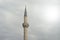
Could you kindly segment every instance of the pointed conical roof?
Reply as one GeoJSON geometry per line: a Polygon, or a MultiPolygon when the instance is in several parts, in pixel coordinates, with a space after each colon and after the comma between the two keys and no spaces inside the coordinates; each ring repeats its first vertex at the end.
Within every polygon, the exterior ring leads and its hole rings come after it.
{"type": "Polygon", "coordinates": [[[27,15],[26,5],[25,8],[24,16],[28,16],[27,15]]]}

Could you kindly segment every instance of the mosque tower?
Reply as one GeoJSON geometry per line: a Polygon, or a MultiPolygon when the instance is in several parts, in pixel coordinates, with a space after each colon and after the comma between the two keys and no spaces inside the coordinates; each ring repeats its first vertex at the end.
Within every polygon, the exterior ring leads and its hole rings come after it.
{"type": "Polygon", "coordinates": [[[24,40],[28,40],[28,26],[29,28],[28,20],[27,11],[25,6],[24,18],[24,23],[21,25],[23,25],[24,33],[24,40]]]}

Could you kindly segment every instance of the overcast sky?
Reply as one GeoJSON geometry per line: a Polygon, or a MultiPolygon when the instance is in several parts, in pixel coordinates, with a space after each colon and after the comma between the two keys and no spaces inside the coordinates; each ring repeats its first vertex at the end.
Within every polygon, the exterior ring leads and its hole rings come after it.
{"type": "Polygon", "coordinates": [[[24,10],[26,4],[26,6],[29,20],[29,25],[30,25],[28,29],[29,31],[28,35],[29,39],[30,40],[60,40],[60,22],[59,18],[60,20],[59,10],[60,2],[59,4],[60,1],[58,0],[0,0],[0,40],[23,40],[23,31],[22,22],[23,24],[24,10]]]}

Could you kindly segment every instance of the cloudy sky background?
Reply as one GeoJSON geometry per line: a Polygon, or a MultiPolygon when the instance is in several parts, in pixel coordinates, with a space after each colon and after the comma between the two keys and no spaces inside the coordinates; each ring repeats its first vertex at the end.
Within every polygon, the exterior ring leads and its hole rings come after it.
{"type": "Polygon", "coordinates": [[[0,40],[23,40],[23,28],[22,26],[24,13],[25,4],[26,6],[29,19],[29,23],[30,25],[28,31],[29,29],[29,33],[28,37],[29,35],[29,40],[60,40],[60,19],[59,21],[60,17],[59,12],[60,2],[59,4],[60,1],[58,0],[0,0],[0,40]]]}

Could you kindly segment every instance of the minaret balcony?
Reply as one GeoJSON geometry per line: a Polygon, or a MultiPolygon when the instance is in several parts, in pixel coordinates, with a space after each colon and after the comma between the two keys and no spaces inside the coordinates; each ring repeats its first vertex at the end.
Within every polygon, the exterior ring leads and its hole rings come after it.
{"type": "Polygon", "coordinates": [[[30,24],[26,23],[21,24],[24,26],[22,27],[27,27],[28,29],[29,25],[30,24]]]}

